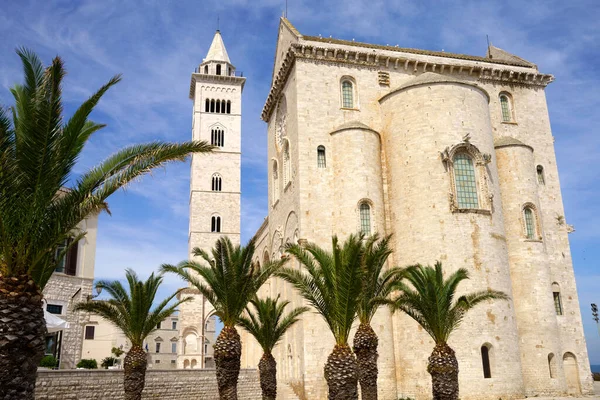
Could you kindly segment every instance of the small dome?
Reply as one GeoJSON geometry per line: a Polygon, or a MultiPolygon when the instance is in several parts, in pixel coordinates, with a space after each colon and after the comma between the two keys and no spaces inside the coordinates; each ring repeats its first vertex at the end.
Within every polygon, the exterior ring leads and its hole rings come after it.
{"type": "Polygon", "coordinates": [[[534,149],[517,139],[509,136],[505,136],[499,138],[494,141],[494,147],[497,148],[512,146],[523,146],[529,148],[533,151],[533,150],[534,149]]]}
{"type": "Polygon", "coordinates": [[[340,131],[353,129],[368,130],[377,133],[375,130],[363,123],[357,120],[353,121],[347,122],[333,129],[330,133],[331,135],[340,131]]]}
{"type": "Polygon", "coordinates": [[[489,103],[489,96],[487,92],[476,83],[459,79],[453,76],[440,74],[433,72],[426,72],[418,76],[405,82],[380,98],[380,102],[389,96],[395,93],[411,87],[439,83],[453,83],[475,87],[484,93],[488,99],[489,103]]]}

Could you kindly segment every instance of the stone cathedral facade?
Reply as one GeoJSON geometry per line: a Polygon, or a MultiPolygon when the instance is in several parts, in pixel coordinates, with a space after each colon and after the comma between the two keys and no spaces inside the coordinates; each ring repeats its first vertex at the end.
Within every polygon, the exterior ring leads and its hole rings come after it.
{"type": "MultiPolygon", "coordinates": [[[[343,238],[354,232],[393,234],[394,252],[390,262],[396,265],[442,262],[448,271],[467,267],[472,277],[460,290],[469,291],[495,289],[509,294],[511,300],[485,303],[471,312],[449,342],[458,355],[461,399],[509,399],[527,396],[592,393],[592,383],[568,239],[571,228],[565,220],[553,141],[544,89],[554,77],[540,72],[535,64],[490,45],[486,57],[392,47],[302,35],[283,17],[279,27],[271,87],[261,118],[268,124],[266,143],[268,150],[269,214],[256,234],[258,244],[255,262],[260,264],[282,255],[285,243],[310,241],[329,247],[333,233],[343,238]]],[[[193,76],[190,95],[194,101],[194,139],[218,140],[224,131],[225,145],[216,155],[196,157],[192,164],[190,246],[210,247],[221,233],[239,242],[240,125],[242,78],[236,76],[227,56],[211,60],[215,41],[207,58],[193,76]]],[[[405,396],[417,399],[430,399],[431,382],[425,367],[434,342],[411,318],[381,309],[372,324],[379,337],[379,398],[393,400],[405,396]]],[[[280,384],[302,386],[308,399],[319,400],[328,397],[322,369],[334,342],[321,317],[308,312],[275,349],[280,384]]],[[[274,278],[261,289],[260,295],[281,295],[297,306],[303,301],[288,284],[274,278]]],[[[243,334],[242,368],[255,368],[261,355],[260,346],[243,334]]],[[[201,312],[202,298],[189,307],[201,312]]]]}

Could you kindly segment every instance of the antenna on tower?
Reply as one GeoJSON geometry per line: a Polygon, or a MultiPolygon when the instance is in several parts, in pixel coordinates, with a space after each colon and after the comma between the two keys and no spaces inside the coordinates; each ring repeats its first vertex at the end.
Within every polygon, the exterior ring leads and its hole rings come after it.
{"type": "Polygon", "coordinates": [[[489,35],[486,34],[486,37],[488,49],[488,57],[491,58],[492,58],[490,50],[490,44],[489,35]]]}
{"type": "Polygon", "coordinates": [[[285,0],[285,17],[287,20],[288,14],[288,0],[285,0]]]}
{"type": "Polygon", "coordinates": [[[217,18],[217,31],[220,31],[220,17],[218,13],[217,18]]]}

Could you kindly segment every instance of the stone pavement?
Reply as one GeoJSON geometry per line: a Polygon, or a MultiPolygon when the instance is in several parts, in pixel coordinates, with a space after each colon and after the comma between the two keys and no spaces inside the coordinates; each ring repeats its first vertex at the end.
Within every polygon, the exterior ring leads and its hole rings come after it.
{"type": "Polygon", "coordinates": [[[600,382],[594,382],[594,387],[596,395],[592,396],[573,398],[575,397],[531,397],[527,400],[531,399],[540,400],[575,400],[579,399],[592,400],[600,400],[600,382]]]}

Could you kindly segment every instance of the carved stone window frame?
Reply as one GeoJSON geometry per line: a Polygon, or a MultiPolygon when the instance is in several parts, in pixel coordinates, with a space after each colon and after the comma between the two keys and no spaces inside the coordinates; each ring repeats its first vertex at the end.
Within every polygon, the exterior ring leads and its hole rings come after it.
{"type": "Polygon", "coordinates": [[[531,202],[527,202],[522,205],[520,214],[520,218],[522,237],[524,241],[535,242],[542,242],[543,240],[542,231],[541,227],[539,214],[537,206],[531,202]],[[529,238],[527,235],[527,230],[525,216],[525,209],[531,209],[534,220],[534,238],[529,238]]]}
{"type": "Polygon", "coordinates": [[[362,198],[357,202],[355,210],[356,219],[357,223],[357,227],[356,232],[362,232],[361,211],[361,205],[366,203],[369,207],[369,216],[370,234],[367,236],[371,236],[376,233],[377,233],[375,219],[375,212],[376,212],[374,204],[372,200],[368,198],[362,198]]]}
{"type": "Polygon", "coordinates": [[[447,147],[441,154],[442,161],[449,176],[450,184],[449,201],[451,213],[473,213],[491,215],[493,204],[493,195],[489,188],[489,177],[486,166],[491,162],[491,155],[483,153],[474,145],[469,142],[469,135],[467,135],[462,142],[451,147],[447,147]],[[462,153],[468,155],[473,160],[475,172],[479,208],[460,208],[458,204],[457,197],[456,179],[454,167],[454,160],[455,156],[462,153]]]}

